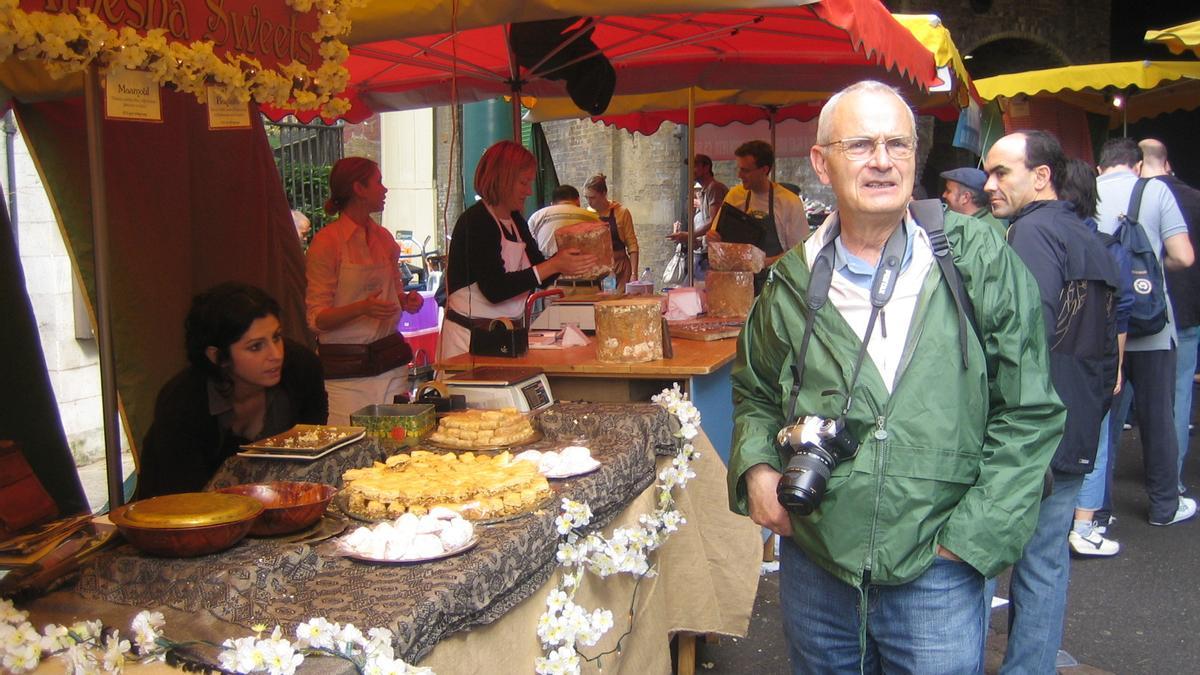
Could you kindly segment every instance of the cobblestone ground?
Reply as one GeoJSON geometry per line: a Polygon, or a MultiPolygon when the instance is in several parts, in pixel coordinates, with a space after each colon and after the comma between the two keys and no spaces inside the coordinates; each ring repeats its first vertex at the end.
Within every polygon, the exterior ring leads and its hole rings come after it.
{"type": "MultiPolygon", "coordinates": [[[[95,512],[106,504],[108,500],[105,463],[103,457],[98,461],[76,467],[91,510],[95,512]]],[[[134,461],[130,453],[126,452],[122,454],[122,468],[123,478],[127,477],[134,472],[134,461]]]]}

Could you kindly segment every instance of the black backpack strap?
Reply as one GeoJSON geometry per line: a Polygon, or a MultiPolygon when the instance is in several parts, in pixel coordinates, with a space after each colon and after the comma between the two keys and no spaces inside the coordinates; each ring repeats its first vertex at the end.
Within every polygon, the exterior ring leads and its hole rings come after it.
{"type": "Polygon", "coordinates": [[[1129,220],[1138,222],[1138,216],[1140,212],[1140,205],[1145,188],[1151,178],[1139,177],[1131,194],[1130,202],[1125,215],[1129,220]]]}
{"type": "Polygon", "coordinates": [[[967,321],[978,338],[979,331],[975,318],[974,309],[963,280],[953,260],[953,252],[944,232],[944,212],[942,202],[936,199],[910,201],[911,212],[918,225],[926,231],[932,245],[935,258],[947,283],[958,310],[960,346],[964,368],[968,367],[968,350],[967,321]]]}

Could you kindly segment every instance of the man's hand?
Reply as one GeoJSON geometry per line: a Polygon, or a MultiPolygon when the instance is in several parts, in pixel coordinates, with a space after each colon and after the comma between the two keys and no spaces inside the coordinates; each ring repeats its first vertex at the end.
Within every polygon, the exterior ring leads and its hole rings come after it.
{"type": "Polygon", "coordinates": [[[776,490],[782,475],[768,464],[757,464],[749,469],[744,476],[746,482],[749,500],[750,516],[753,522],[772,531],[781,536],[792,536],[792,527],[789,514],[779,502],[776,490]]]}
{"type": "Polygon", "coordinates": [[[952,552],[938,544],[937,555],[945,559],[957,562],[963,562],[961,558],[952,552]]]}

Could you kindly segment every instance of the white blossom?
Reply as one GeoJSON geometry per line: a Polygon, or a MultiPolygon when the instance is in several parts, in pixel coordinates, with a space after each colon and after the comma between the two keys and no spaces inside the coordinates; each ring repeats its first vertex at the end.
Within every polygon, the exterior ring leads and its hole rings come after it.
{"type": "Polygon", "coordinates": [[[31,671],[39,665],[41,653],[39,646],[35,643],[26,643],[15,646],[6,646],[3,650],[3,657],[0,661],[6,670],[15,673],[31,671]]]}
{"type": "Polygon", "coordinates": [[[335,643],[337,650],[343,653],[348,653],[352,647],[357,646],[362,647],[366,645],[366,640],[360,629],[356,627],[351,623],[347,623],[342,627],[340,632],[335,638],[335,643]]]}
{"type": "Polygon", "coordinates": [[[300,624],[296,630],[296,636],[300,643],[316,648],[332,649],[334,645],[334,637],[339,631],[338,626],[321,617],[316,617],[300,624]]]}
{"type": "Polygon", "coordinates": [[[157,646],[156,641],[161,634],[160,630],[165,623],[162,612],[142,611],[137,614],[131,624],[131,629],[134,635],[134,642],[141,653],[145,654],[156,650],[157,646]]]}
{"type": "Polygon", "coordinates": [[[0,623],[16,625],[24,622],[28,616],[28,612],[16,609],[11,600],[0,598],[0,623]]]}
{"type": "Polygon", "coordinates": [[[121,640],[118,632],[115,631],[106,637],[104,645],[103,667],[105,672],[116,673],[122,672],[125,664],[126,656],[129,652],[131,647],[129,640],[121,640]]]}
{"type": "Polygon", "coordinates": [[[247,673],[265,668],[266,656],[262,653],[259,640],[252,636],[242,638],[225,640],[222,644],[223,649],[218,658],[219,664],[222,669],[239,673],[247,673]]]}

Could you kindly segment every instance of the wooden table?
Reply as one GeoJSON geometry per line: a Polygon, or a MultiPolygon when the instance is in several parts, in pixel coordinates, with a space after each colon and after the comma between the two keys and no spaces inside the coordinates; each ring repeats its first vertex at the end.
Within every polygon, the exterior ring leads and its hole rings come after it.
{"type": "Polygon", "coordinates": [[[690,396],[702,415],[706,432],[720,456],[727,464],[732,437],[732,413],[730,375],[736,351],[736,339],[701,341],[678,339],[672,341],[674,353],[672,358],[639,363],[610,363],[597,360],[595,344],[561,349],[532,349],[518,358],[490,357],[462,354],[437,363],[437,369],[451,374],[485,366],[540,368],[546,375],[555,399],[606,402],[643,402],[675,382],[690,396]]]}

